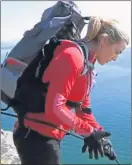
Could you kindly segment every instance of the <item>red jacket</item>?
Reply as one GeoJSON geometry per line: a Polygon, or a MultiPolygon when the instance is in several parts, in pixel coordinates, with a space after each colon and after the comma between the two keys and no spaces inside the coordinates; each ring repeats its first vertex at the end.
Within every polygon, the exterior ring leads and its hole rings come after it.
{"type": "MultiPolygon", "coordinates": [[[[73,42],[65,40],[58,46],[54,52],[54,56],[48,67],[45,72],[42,78],[42,82],[51,82],[48,88],[48,92],[46,98],[45,113],[39,113],[37,114],[29,113],[26,115],[30,118],[38,119],[44,121],[49,122],[57,126],[66,130],[73,130],[77,133],[81,135],[86,135],[92,132],[93,128],[102,129],[102,128],[96,121],[93,114],[88,114],[81,112],[81,109],[77,110],[74,114],[71,109],[65,105],[66,100],[76,101],[80,101],[84,100],[82,107],[90,107],[90,94],[85,95],[88,88],[88,94],[91,86],[92,78],[90,73],[82,76],[81,74],[83,70],[84,64],[84,57],[81,52],[78,46],[73,42]]],[[[65,133],[55,128],[49,127],[49,126],[29,121],[26,118],[24,121],[25,126],[30,128],[38,132],[43,135],[60,139],[64,137],[65,133]]]]}

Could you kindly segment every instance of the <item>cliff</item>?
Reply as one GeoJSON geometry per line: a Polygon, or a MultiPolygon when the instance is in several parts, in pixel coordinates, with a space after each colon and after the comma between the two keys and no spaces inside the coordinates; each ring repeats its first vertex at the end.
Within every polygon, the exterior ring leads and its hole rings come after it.
{"type": "Polygon", "coordinates": [[[20,160],[17,153],[16,149],[13,142],[12,133],[11,131],[7,131],[1,130],[1,164],[21,164],[20,161],[20,160]]]}

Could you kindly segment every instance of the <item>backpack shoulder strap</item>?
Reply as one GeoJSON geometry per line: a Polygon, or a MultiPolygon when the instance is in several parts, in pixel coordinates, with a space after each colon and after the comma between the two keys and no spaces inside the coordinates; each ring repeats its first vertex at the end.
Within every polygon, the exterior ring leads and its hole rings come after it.
{"type": "Polygon", "coordinates": [[[36,70],[36,74],[35,72],[36,77],[38,77],[41,81],[42,76],[44,72],[48,66],[53,57],[54,53],[55,50],[57,46],[61,44],[61,40],[59,40],[55,37],[51,38],[48,44],[44,46],[43,55],[43,56],[42,60],[40,60],[39,64],[36,70]]]}
{"type": "Polygon", "coordinates": [[[77,43],[84,57],[84,67],[83,71],[81,75],[82,75],[86,74],[88,70],[92,71],[94,68],[94,64],[92,63],[88,60],[89,58],[89,52],[88,47],[85,43],[81,41],[82,42],[79,41],[75,42],[77,43]]]}

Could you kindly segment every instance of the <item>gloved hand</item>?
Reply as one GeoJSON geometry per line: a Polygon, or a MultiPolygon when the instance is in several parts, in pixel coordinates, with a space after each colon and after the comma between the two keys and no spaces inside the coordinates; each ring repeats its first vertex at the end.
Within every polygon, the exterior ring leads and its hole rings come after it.
{"type": "Polygon", "coordinates": [[[103,138],[102,141],[104,151],[104,155],[110,159],[108,160],[115,160],[116,158],[116,154],[112,147],[112,143],[110,142],[111,141],[105,138],[103,138]]]}
{"type": "Polygon", "coordinates": [[[93,152],[94,154],[95,159],[98,159],[99,156],[98,155],[99,152],[102,158],[104,155],[103,150],[103,146],[101,140],[102,138],[107,137],[111,135],[111,133],[103,131],[93,131],[90,136],[84,138],[84,144],[82,148],[82,153],[84,153],[88,147],[89,157],[91,160],[93,157],[93,152]]]}

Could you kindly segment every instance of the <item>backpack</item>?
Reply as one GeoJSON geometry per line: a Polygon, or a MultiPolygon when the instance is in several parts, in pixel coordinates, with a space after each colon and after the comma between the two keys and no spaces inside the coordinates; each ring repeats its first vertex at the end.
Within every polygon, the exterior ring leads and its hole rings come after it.
{"type": "MultiPolygon", "coordinates": [[[[44,72],[47,67],[52,59],[54,50],[61,42],[61,40],[65,39],[77,41],[80,39],[80,35],[81,31],[85,24],[85,19],[88,21],[89,17],[82,18],[81,13],[75,4],[71,1],[58,1],[55,5],[48,9],[43,12],[42,16],[41,21],[34,26],[34,28],[26,32],[23,37],[11,51],[8,55],[4,62],[3,62],[1,70],[2,77],[1,100],[8,106],[3,111],[9,109],[7,108],[12,107],[14,111],[19,115],[17,116],[23,116],[26,112],[30,112],[34,113],[43,112],[44,110],[45,99],[48,88],[49,83],[42,83],[41,79],[44,72]]],[[[75,104],[70,101],[67,101],[67,105],[76,106],[81,105],[77,103],[75,104]]],[[[83,51],[86,52],[85,46],[82,46],[82,42],[80,45],[83,51]]],[[[84,53],[85,57],[87,53],[84,53]]]]}

